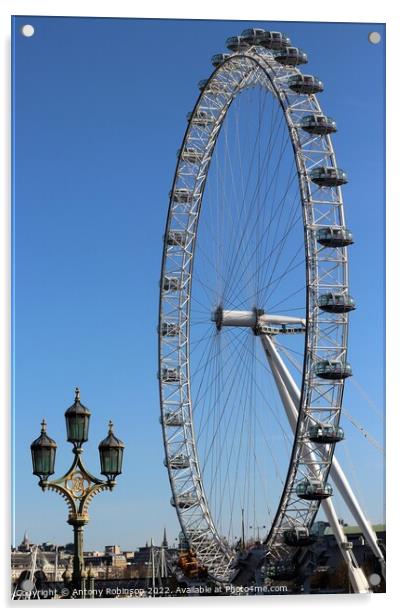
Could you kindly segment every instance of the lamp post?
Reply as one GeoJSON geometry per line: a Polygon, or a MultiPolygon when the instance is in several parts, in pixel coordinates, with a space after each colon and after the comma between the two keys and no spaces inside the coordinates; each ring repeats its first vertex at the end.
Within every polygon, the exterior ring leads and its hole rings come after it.
{"type": "Polygon", "coordinates": [[[266,528],[266,525],[256,526],[255,527],[251,525],[250,524],[250,529],[257,529],[257,542],[260,543],[260,528],[261,530],[266,528]]]}
{"type": "Polygon", "coordinates": [[[124,445],[113,433],[113,424],[109,421],[109,429],[107,437],[99,443],[101,474],[106,476],[106,480],[99,479],[91,474],[85,467],[81,456],[83,451],[82,446],[88,439],[90,412],[80,401],[80,392],[78,386],[75,391],[75,399],[73,405],[68,408],[65,414],[67,433],[67,441],[72,443],[74,458],[71,466],[67,472],[57,480],[49,481],[49,477],[54,474],[57,443],[47,435],[45,419],[41,424],[41,434],[31,445],[33,473],[39,477],[39,485],[43,491],[50,490],[57,492],[65,499],[68,507],[68,517],[67,522],[73,527],[74,537],[74,549],[72,579],[73,589],[85,592],[85,583],[83,549],[83,528],[89,521],[88,507],[94,496],[102,491],[114,489],[116,476],[121,474],[124,445]]]}

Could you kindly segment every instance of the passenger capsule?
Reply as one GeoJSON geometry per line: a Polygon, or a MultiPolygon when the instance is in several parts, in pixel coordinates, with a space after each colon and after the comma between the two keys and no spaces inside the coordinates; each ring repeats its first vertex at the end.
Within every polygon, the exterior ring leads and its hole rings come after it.
{"type": "Polygon", "coordinates": [[[204,539],[205,541],[205,530],[201,529],[198,529],[190,530],[188,528],[187,535],[191,543],[194,542],[204,539]]]}
{"type": "Polygon", "coordinates": [[[191,190],[187,188],[177,188],[173,190],[175,191],[169,193],[170,197],[171,197],[173,193],[173,202],[178,203],[188,203],[192,201],[192,197],[193,195],[192,190],[191,190]]]}
{"type": "Polygon", "coordinates": [[[244,40],[242,36],[231,36],[233,37],[229,37],[226,41],[226,47],[230,50],[234,52],[244,51],[244,50],[248,49],[250,45],[244,40]]]}
{"type": "Polygon", "coordinates": [[[334,426],[330,424],[319,424],[313,426],[309,428],[308,433],[309,440],[312,442],[322,444],[331,444],[339,442],[344,439],[344,430],[340,427],[334,426]]]}
{"type": "Polygon", "coordinates": [[[322,227],[316,233],[317,242],[326,247],[336,248],[339,247],[344,247],[353,244],[354,242],[352,234],[347,228],[341,227],[322,227]]]}
{"type": "Polygon", "coordinates": [[[177,231],[173,230],[168,232],[167,241],[167,245],[172,246],[177,246],[184,247],[186,244],[186,233],[183,231],[177,231]]]}
{"type": "Polygon", "coordinates": [[[196,493],[189,492],[184,494],[176,496],[176,504],[173,496],[171,499],[171,505],[175,507],[176,506],[181,509],[188,509],[198,503],[198,499],[196,493]]]}
{"type": "Polygon", "coordinates": [[[203,152],[192,147],[186,146],[183,149],[178,151],[178,156],[180,156],[183,161],[193,164],[200,162],[203,158],[203,152]]]}
{"type": "Polygon", "coordinates": [[[301,119],[300,126],[304,131],[310,134],[319,135],[324,135],[333,133],[337,131],[336,122],[331,118],[327,116],[320,114],[313,114],[305,116],[301,119]]]}
{"type": "Polygon", "coordinates": [[[308,527],[298,526],[291,529],[285,530],[283,534],[284,544],[294,547],[303,547],[311,545],[317,541],[317,535],[310,531],[308,527]]]}
{"type": "Polygon", "coordinates": [[[265,31],[259,38],[259,43],[257,43],[267,49],[274,50],[282,50],[287,47],[291,46],[291,41],[289,37],[284,33],[279,32],[265,31]]]}
{"type": "Polygon", "coordinates": [[[211,61],[212,65],[217,68],[218,67],[226,60],[231,57],[230,54],[222,53],[218,54],[214,54],[216,55],[212,56],[211,61]]]}
{"type": "Polygon", "coordinates": [[[165,337],[175,337],[179,335],[180,329],[179,325],[175,323],[165,322],[164,321],[161,325],[161,335],[165,337]]]}
{"type": "Polygon", "coordinates": [[[209,79],[202,79],[198,84],[200,91],[204,90],[213,94],[221,94],[230,91],[230,89],[227,84],[223,83],[223,82],[216,79],[209,81],[209,79]]]}
{"type": "Polygon", "coordinates": [[[201,92],[206,86],[209,80],[210,79],[203,79],[198,82],[198,87],[201,92]]]}
{"type": "Polygon", "coordinates": [[[259,45],[261,40],[267,32],[263,29],[259,28],[252,28],[243,30],[241,34],[241,38],[250,45],[259,45]]]}
{"type": "Polygon", "coordinates": [[[294,66],[304,64],[308,62],[307,54],[303,51],[295,47],[285,47],[279,54],[275,56],[275,60],[281,64],[285,66],[294,66]]]}
{"type": "Polygon", "coordinates": [[[164,464],[175,470],[185,469],[189,467],[190,465],[189,459],[187,455],[181,454],[176,454],[178,455],[170,456],[168,460],[168,462],[165,458],[164,464]]]}
{"type": "Polygon", "coordinates": [[[215,122],[215,118],[213,114],[207,112],[207,111],[199,109],[193,116],[193,112],[189,112],[187,115],[187,121],[192,122],[193,124],[203,128],[206,128],[215,122]]]}
{"type": "Polygon", "coordinates": [[[164,291],[169,292],[176,292],[180,290],[180,283],[179,278],[175,277],[164,276],[162,283],[162,287],[164,291]]]}
{"type": "Polygon", "coordinates": [[[335,187],[343,185],[348,182],[347,174],[341,169],[333,167],[322,167],[315,167],[310,173],[310,177],[311,181],[321,187],[335,187]]]}
{"type": "Polygon", "coordinates": [[[332,486],[328,483],[324,483],[319,480],[313,479],[305,479],[297,484],[296,489],[296,495],[300,498],[304,500],[310,500],[308,501],[316,500],[320,501],[329,497],[333,495],[333,490],[332,486]]]}
{"type": "Polygon", "coordinates": [[[163,422],[165,426],[174,427],[179,427],[184,425],[184,422],[183,417],[179,410],[174,412],[168,412],[163,415],[164,416],[160,418],[161,423],[163,422]]]}
{"type": "Polygon", "coordinates": [[[322,360],[315,363],[314,367],[314,371],[317,377],[328,380],[333,380],[344,379],[352,376],[352,372],[351,365],[340,360],[322,360]]]}
{"type": "Polygon", "coordinates": [[[320,295],[318,299],[318,304],[319,308],[325,312],[339,314],[346,313],[355,310],[356,307],[354,299],[350,295],[342,293],[331,292],[320,295]]]}
{"type": "Polygon", "coordinates": [[[214,94],[231,93],[233,91],[233,87],[234,86],[229,83],[225,83],[221,80],[214,79],[210,84],[208,88],[208,91],[212,92],[214,94]]]}
{"type": "Polygon", "coordinates": [[[290,89],[299,94],[305,94],[312,95],[323,91],[324,87],[323,82],[316,77],[311,75],[297,74],[298,75],[293,75],[289,78],[288,83],[290,89]]]}
{"type": "Polygon", "coordinates": [[[285,581],[294,579],[297,575],[297,569],[295,565],[289,560],[280,560],[276,562],[271,564],[266,567],[266,574],[270,579],[275,580],[281,580],[285,581]]]}
{"type": "Polygon", "coordinates": [[[180,382],[180,372],[179,368],[171,368],[163,367],[161,373],[162,381],[166,383],[175,383],[180,382]]]}

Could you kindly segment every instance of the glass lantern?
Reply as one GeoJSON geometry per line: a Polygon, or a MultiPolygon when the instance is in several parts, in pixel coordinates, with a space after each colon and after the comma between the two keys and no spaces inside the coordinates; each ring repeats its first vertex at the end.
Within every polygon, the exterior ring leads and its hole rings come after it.
{"type": "Polygon", "coordinates": [[[75,391],[75,400],[73,405],[67,409],[65,413],[67,433],[67,440],[75,445],[75,447],[80,448],[82,444],[88,440],[89,422],[91,413],[80,401],[80,392],[78,386],[75,391]]]}
{"type": "Polygon", "coordinates": [[[41,480],[46,481],[48,477],[54,473],[56,450],[57,446],[56,442],[47,435],[46,430],[46,423],[44,419],[41,424],[42,427],[40,436],[31,443],[31,450],[33,470],[33,474],[38,476],[41,480]]]}
{"type": "Polygon", "coordinates": [[[113,432],[113,425],[111,421],[109,423],[109,429],[108,436],[103,440],[101,442],[98,447],[100,456],[101,473],[107,477],[109,481],[113,482],[116,476],[122,473],[122,465],[124,445],[122,441],[115,436],[113,432]]]}

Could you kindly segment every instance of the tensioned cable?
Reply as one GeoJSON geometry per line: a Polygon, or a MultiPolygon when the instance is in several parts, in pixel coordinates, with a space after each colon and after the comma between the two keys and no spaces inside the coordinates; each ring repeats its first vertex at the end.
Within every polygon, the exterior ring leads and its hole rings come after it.
{"type": "MultiPolygon", "coordinates": [[[[231,350],[230,358],[231,357],[233,357],[238,350],[238,348],[237,348],[241,343],[242,342],[238,340],[240,336],[241,332],[237,335],[237,341],[235,341],[235,346],[231,350]]],[[[199,398],[200,388],[202,385],[202,379],[197,393],[197,395],[195,401],[193,404],[193,409],[195,409],[200,402],[205,396],[205,394],[199,398]]],[[[205,372],[206,367],[211,364],[210,360],[205,363],[204,370],[205,372]]],[[[232,344],[233,344],[233,340],[229,340],[229,341],[226,348],[232,344]]],[[[215,381],[214,381],[210,384],[214,385],[215,381]]],[[[222,365],[221,370],[225,369],[222,365]]],[[[217,356],[220,354],[218,353],[216,355],[217,356]]],[[[215,359],[215,356],[214,357],[211,359],[215,359]]],[[[219,376],[217,374],[216,378],[219,376]]],[[[202,433],[202,429],[201,427],[201,431],[202,433]]]]}
{"type": "MultiPolygon", "coordinates": [[[[255,159],[258,140],[258,133],[254,141],[251,158],[248,166],[247,179],[244,183],[243,174],[243,163],[240,164],[241,182],[242,188],[242,201],[239,209],[236,207],[237,220],[241,221],[246,201],[246,194],[247,194],[255,159]]],[[[233,252],[237,242],[230,241],[230,248],[232,248],[231,252],[229,252],[227,263],[227,273],[226,280],[228,280],[232,261],[233,259],[233,252]]],[[[247,100],[247,96],[249,96],[248,90],[241,92],[241,96],[247,100]]],[[[236,233],[236,235],[232,235],[232,240],[237,236],[237,230],[238,229],[233,228],[233,233],[236,233]]],[[[239,161],[243,161],[244,155],[239,152],[239,161]]],[[[250,140],[251,131],[247,131],[246,136],[250,140]]],[[[267,96],[264,102],[264,110],[267,98],[267,96]]],[[[246,147],[243,147],[243,152],[245,151],[246,147]]],[[[268,151],[269,144],[268,143],[267,149],[268,151]]],[[[230,120],[230,113],[228,117],[230,120]]],[[[245,143],[248,145],[249,141],[245,143]]]]}
{"type": "MultiPolygon", "coordinates": [[[[239,356],[239,360],[237,364],[237,369],[232,379],[233,383],[237,382],[234,389],[230,388],[226,399],[223,408],[220,409],[219,417],[219,421],[215,428],[210,444],[210,448],[212,449],[218,434],[218,431],[227,409],[231,407],[230,403],[230,398],[234,392],[236,398],[242,383],[242,379],[237,378],[244,362],[243,361],[245,351],[243,350],[243,355],[239,356]]],[[[222,430],[224,434],[224,441],[219,441],[217,447],[213,449],[218,449],[219,455],[217,456],[210,489],[212,490],[216,480],[218,472],[222,471],[222,465],[221,461],[229,433],[228,426],[226,426],[226,429],[222,430]]],[[[223,504],[224,493],[229,475],[229,466],[226,466],[225,482],[221,490],[220,506],[217,516],[218,523],[220,523],[223,504]]],[[[234,434],[232,440],[231,449],[231,453],[233,453],[234,442],[236,435],[236,431],[233,431],[234,434]]],[[[240,402],[244,394],[244,388],[243,386],[240,396],[240,402]]],[[[208,461],[209,452],[208,453],[205,460],[204,469],[208,461]]],[[[239,402],[239,407],[237,415],[239,415],[241,405],[239,402]]],[[[231,416],[229,416],[228,421],[230,420],[231,416]]],[[[247,396],[245,398],[247,401],[247,396]]]]}
{"type": "Polygon", "coordinates": [[[226,202],[228,201],[224,200],[226,204],[226,202]]]}
{"type": "MultiPolygon", "coordinates": [[[[237,248],[236,253],[234,252],[236,243],[234,244],[231,253],[229,256],[227,272],[227,281],[229,281],[232,274],[233,267],[234,267],[237,261],[237,256],[242,245],[244,240],[244,236],[248,226],[244,223],[244,229],[237,244],[237,248]]],[[[250,161],[246,184],[246,189],[245,194],[247,194],[248,186],[250,181],[251,175],[251,171],[253,166],[256,153],[256,149],[258,141],[258,136],[257,134],[254,144],[252,155],[252,157],[250,161]]],[[[243,199],[240,210],[239,219],[240,220],[244,211],[246,204],[247,199],[243,199]]],[[[269,148],[270,144],[268,143],[266,152],[264,156],[264,160],[263,164],[265,164],[266,159],[270,152],[269,148]]],[[[258,187],[258,182],[257,184],[257,188],[255,188],[252,196],[251,203],[254,203],[255,194],[258,187]]],[[[249,207],[249,215],[253,208],[249,207]]],[[[228,286],[225,286],[224,293],[226,292],[228,286]]],[[[267,96],[264,101],[264,105],[265,107],[265,102],[268,98],[267,96]]],[[[246,219],[245,223],[248,221],[246,219]]]]}
{"type": "MultiPolygon", "coordinates": [[[[218,435],[218,429],[223,419],[229,400],[230,395],[233,387],[225,387],[230,378],[230,383],[237,381],[237,390],[241,383],[241,379],[236,378],[241,367],[242,363],[241,351],[239,351],[239,361],[234,364],[226,380],[225,384],[220,386],[218,394],[218,387],[215,387],[215,397],[210,410],[209,415],[213,414],[213,431],[210,436],[209,428],[205,442],[205,452],[202,463],[203,475],[208,476],[207,470],[213,474],[211,484],[208,489],[211,495],[213,492],[218,472],[221,466],[220,463],[223,452],[223,443],[219,441],[214,448],[218,435]],[[221,405],[221,401],[222,393],[225,392],[225,397],[228,388],[229,392],[226,398],[223,410],[221,408],[219,413],[216,412],[218,404],[221,405]],[[215,450],[218,449],[219,457],[215,464],[215,450]],[[207,466],[210,457],[212,457],[211,466],[211,470],[207,466]]],[[[216,503],[217,497],[215,492],[214,502],[216,503]]],[[[209,427],[210,422],[207,423],[209,427]]]]}
{"type": "MultiPolygon", "coordinates": [[[[383,454],[383,449],[376,439],[362,426],[352,416],[349,411],[342,407],[342,416],[344,415],[352,424],[367,440],[373,447],[383,454]]],[[[283,352],[295,368],[301,373],[302,369],[300,365],[291,356],[288,351],[283,348],[283,352]]],[[[329,395],[322,394],[327,400],[331,399],[327,396],[329,395]]]]}
{"type": "MultiPolygon", "coordinates": [[[[247,237],[250,237],[251,233],[254,229],[256,224],[251,228],[247,225],[253,213],[253,208],[257,192],[260,185],[262,181],[261,175],[257,182],[257,186],[254,190],[252,197],[250,201],[249,210],[248,214],[243,224],[244,229],[240,237],[238,244],[237,249],[235,253],[232,252],[232,256],[230,262],[230,266],[228,271],[227,280],[228,281],[225,290],[228,291],[228,286],[235,267],[238,260],[239,254],[242,247],[244,247],[244,242],[246,237],[246,233],[248,234],[247,237]]],[[[283,147],[279,159],[283,156],[285,149],[283,147]]],[[[265,163],[265,159],[268,153],[268,150],[264,158],[264,165],[265,163]]],[[[280,164],[278,161],[277,166],[280,164]]],[[[241,261],[244,259],[240,259],[240,263],[241,261]]]]}
{"type": "Polygon", "coordinates": [[[351,379],[350,380],[362,396],[379,419],[383,420],[384,416],[383,412],[379,409],[364,389],[363,387],[358,381],[354,375],[353,375],[351,379]]]}
{"type": "MultiPolygon", "coordinates": [[[[282,137],[280,151],[276,167],[274,171],[272,180],[270,180],[269,189],[265,191],[265,196],[263,204],[265,206],[266,201],[268,198],[272,185],[276,185],[277,177],[277,173],[283,158],[287,145],[285,141],[285,132],[286,125],[282,124],[282,137]]],[[[255,208],[254,207],[256,194],[260,191],[261,183],[265,176],[269,175],[268,172],[259,175],[256,188],[254,192],[249,210],[251,214],[255,208]]],[[[248,226],[248,219],[244,225],[245,229],[248,227],[248,237],[251,237],[259,223],[259,211],[252,228],[248,226]]],[[[268,162],[268,167],[270,160],[273,147],[266,152],[269,153],[268,162]]],[[[276,210],[272,207],[270,212],[275,211],[271,218],[275,217],[276,210]]],[[[258,263],[255,271],[259,272],[258,263]]],[[[239,260],[243,263],[243,258],[239,260]]],[[[264,160],[264,169],[266,164],[264,160]]],[[[270,209],[264,207],[264,210],[270,209]]],[[[264,238],[265,234],[261,236],[264,238]]],[[[258,241],[257,246],[258,248],[258,241]]]]}

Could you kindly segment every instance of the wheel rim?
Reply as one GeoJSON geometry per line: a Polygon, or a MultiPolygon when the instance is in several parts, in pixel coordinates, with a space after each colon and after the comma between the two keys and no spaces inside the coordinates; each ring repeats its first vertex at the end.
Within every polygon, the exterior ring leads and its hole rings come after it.
{"type": "MultiPolygon", "coordinates": [[[[181,149],[172,190],[165,236],[161,280],[159,331],[159,373],[161,404],[161,418],[167,466],[173,495],[172,499],[185,537],[214,578],[225,580],[230,579],[236,566],[236,553],[218,528],[211,510],[198,451],[192,405],[190,358],[192,354],[190,335],[195,302],[191,300],[197,235],[202,229],[198,226],[204,193],[209,187],[207,180],[215,147],[228,111],[238,95],[257,84],[269,92],[285,122],[297,172],[299,204],[304,227],[305,273],[304,287],[306,294],[305,318],[306,328],[298,422],[279,505],[268,532],[261,530],[266,553],[273,562],[294,557],[294,549],[284,544],[283,533],[287,529],[302,525],[311,528],[320,501],[305,501],[296,496],[295,487],[304,477],[312,477],[312,466],[306,462],[307,454],[313,453],[319,464],[319,478],[325,483],[329,473],[334,445],[313,445],[305,440],[309,427],[324,415],[327,424],[338,427],[343,390],[343,380],[325,383],[313,373],[316,362],[326,358],[346,361],[347,331],[347,314],[324,315],[318,308],[318,297],[326,290],[336,288],[346,293],[348,289],[346,247],[324,248],[317,241],[317,230],[327,226],[344,228],[343,204],[340,188],[316,188],[308,177],[312,169],[325,165],[336,167],[335,155],[329,135],[310,136],[300,128],[300,119],[310,113],[322,114],[315,96],[294,93],[288,86],[289,77],[300,74],[297,68],[280,66],[276,61],[273,53],[260,47],[250,47],[246,52],[232,54],[216,69],[203,89],[192,113],[181,149]],[[167,336],[166,323],[175,325],[167,336]]],[[[217,313],[229,307],[219,302],[219,297],[211,308],[217,313]]]]}

